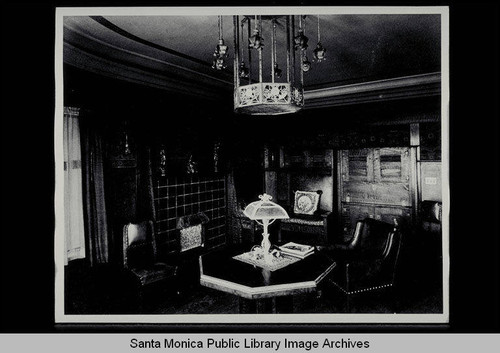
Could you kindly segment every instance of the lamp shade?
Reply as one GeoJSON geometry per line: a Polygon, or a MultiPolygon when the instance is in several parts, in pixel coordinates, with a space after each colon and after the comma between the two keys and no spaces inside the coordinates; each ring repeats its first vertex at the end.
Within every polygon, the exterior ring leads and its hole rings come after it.
{"type": "Polygon", "coordinates": [[[251,203],[247,206],[243,212],[247,217],[253,220],[276,219],[284,219],[289,217],[285,209],[279,205],[271,201],[272,197],[266,194],[262,194],[264,195],[259,195],[260,200],[251,203]]]}

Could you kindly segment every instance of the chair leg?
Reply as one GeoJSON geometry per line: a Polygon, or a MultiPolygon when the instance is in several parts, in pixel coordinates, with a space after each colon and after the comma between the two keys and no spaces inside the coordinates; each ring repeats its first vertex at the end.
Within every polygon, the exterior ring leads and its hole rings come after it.
{"type": "Polygon", "coordinates": [[[238,298],[239,302],[239,313],[241,314],[256,313],[257,309],[255,300],[248,299],[240,297],[238,298]]]}
{"type": "Polygon", "coordinates": [[[396,313],[400,312],[401,308],[400,309],[399,297],[395,288],[393,287],[395,286],[391,286],[389,289],[388,298],[389,298],[391,311],[394,313],[396,313]]]}
{"type": "Polygon", "coordinates": [[[139,313],[143,313],[144,309],[144,296],[143,289],[139,289],[138,292],[138,298],[137,309],[139,313]]]}
{"type": "Polygon", "coordinates": [[[346,299],[347,313],[351,313],[351,301],[349,292],[350,288],[350,284],[349,267],[350,264],[348,262],[345,267],[346,286],[346,299]]]}
{"type": "Polygon", "coordinates": [[[351,296],[350,294],[346,294],[346,313],[351,313],[351,296]]]}

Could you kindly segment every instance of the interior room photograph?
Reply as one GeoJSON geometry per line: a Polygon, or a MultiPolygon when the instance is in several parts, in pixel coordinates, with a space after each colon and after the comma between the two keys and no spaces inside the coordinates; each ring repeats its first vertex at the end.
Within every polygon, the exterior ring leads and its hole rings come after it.
{"type": "Polygon", "coordinates": [[[447,14],[443,8],[361,8],[354,10],[306,7],[264,11],[260,8],[230,9],[128,8],[56,9],[56,128],[56,321],[73,321],[96,314],[108,319],[152,317],[165,322],[185,315],[216,320],[222,314],[245,320],[249,313],[284,320],[304,314],[312,321],[338,321],[336,314],[361,320],[365,314],[373,320],[446,321],[447,301],[447,188],[446,111],[447,67],[446,54],[447,14]]]}

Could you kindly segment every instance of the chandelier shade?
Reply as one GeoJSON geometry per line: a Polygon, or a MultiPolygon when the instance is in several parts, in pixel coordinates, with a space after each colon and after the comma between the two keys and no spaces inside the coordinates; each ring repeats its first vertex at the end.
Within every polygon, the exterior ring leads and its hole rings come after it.
{"type": "Polygon", "coordinates": [[[233,16],[234,44],[234,112],[253,115],[274,115],[298,112],[304,106],[303,83],[303,76],[300,62],[295,58],[296,52],[294,45],[295,22],[294,16],[288,15],[278,16],[233,16]]]}

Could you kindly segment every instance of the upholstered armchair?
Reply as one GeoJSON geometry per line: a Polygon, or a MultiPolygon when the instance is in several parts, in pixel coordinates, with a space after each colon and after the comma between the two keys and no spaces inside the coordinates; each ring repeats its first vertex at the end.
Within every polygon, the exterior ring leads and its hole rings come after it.
{"type": "Polygon", "coordinates": [[[433,201],[425,200],[420,203],[420,213],[422,230],[427,232],[436,233],[441,233],[442,213],[442,203],[438,201],[433,201]]]}
{"type": "Polygon", "coordinates": [[[331,212],[324,211],[319,208],[320,199],[322,194],[321,190],[316,191],[295,191],[294,196],[294,203],[292,208],[287,210],[290,218],[281,220],[278,235],[278,242],[285,242],[289,240],[295,240],[313,245],[325,245],[328,241],[328,232],[330,224],[331,212]],[[286,232],[301,233],[302,239],[291,239],[287,237],[286,232]]]}
{"type": "Polygon", "coordinates": [[[417,246],[419,251],[416,251],[420,257],[425,257],[426,261],[419,268],[419,272],[415,275],[424,276],[425,283],[432,283],[433,280],[437,283],[442,283],[442,276],[441,278],[442,268],[442,203],[438,201],[425,200],[420,203],[419,211],[420,228],[416,238],[418,239],[417,246]]]}
{"type": "Polygon", "coordinates": [[[145,221],[137,224],[131,223],[124,226],[123,231],[123,266],[132,273],[135,278],[139,293],[140,307],[143,306],[145,288],[161,282],[166,282],[171,281],[174,283],[177,270],[175,266],[170,265],[157,261],[156,241],[154,235],[154,227],[152,221],[145,221]]]}
{"type": "Polygon", "coordinates": [[[348,243],[335,245],[331,251],[331,255],[338,263],[332,274],[331,281],[347,297],[347,310],[350,311],[350,300],[352,295],[358,295],[374,291],[388,290],[392,292],[395,281],[395,275],[401,243],[401,233],[397,226],[373,219],[367,218],[357,222],[352,238],[348,243]]]}

